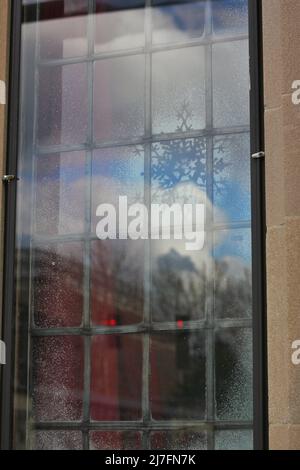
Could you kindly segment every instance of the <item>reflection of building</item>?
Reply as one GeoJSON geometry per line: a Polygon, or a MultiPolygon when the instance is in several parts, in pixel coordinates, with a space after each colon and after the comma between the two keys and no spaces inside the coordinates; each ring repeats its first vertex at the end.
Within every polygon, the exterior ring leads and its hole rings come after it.
{"type": "MultiPolygon", "coordinates": [[[[185,322],[203,317],[201,310],[201,296],[205,296],[205,287],[213,281],[206,277],[204,266],[200,274],[196,271],[190,258],[181,256],[173,250],[169,254],[159,257],[153,269],[152,306],[155,333],[151,336],[149,389],[152,415],[155,420],[181,419],[204,419],[206,414],[206,350],[206,339],[203,333],[183,329],[185,322]],[[174,321],[174,330],[171,335],[159,331],[161,324],[174,321]],[[183,272],[192,272],[194,277],[187,282],[183,272]],[[171,303],[174,298],[183,298],[186,302],[171,303]],[[189,282],[196,282],[192,290],[189,282]]],[[[108,335],[92,337],[90,406],[92,419],[101,421],[136,420],[141,418],[143,390],[145,386],[142,382],[143,368],[143,335],[138,332],[134,335],[108,335]]],[[[83,343],[79,337],[33,338],[33,401],[32,408],[33,418],[37,421],[80,419],[82,415],[83,369],[83,343]],[[51,408],[47,406],[49,402],[57,405],[51,408]]],[[[80,243],[67,245],[47,245],[36,249],[34,254],[33,305],[32,313],[33,328],[58,328],[63,332],[64,327],[81,328],[83,305],[83,266],[80,243]]],[[[139,272],[134,271],[136,252],[128,250],[128,242],[121,247],[115,242],[94,241],[91,261],[92,311],[93,326],[112,328],[124,325],[140,325],[143,319],[143,252],[138,258],[142,265],[138,266],[139,272]]],[[[226,401],[233,392],[227,378],[232,364],[238,364],[234,330],[228,330],[227,337],[220,334],[217,345],[217,358],[222,364],[219,375],[222,393],[219,408],[226,409],[226,401]]],[[[242,301],[241,280],[228,276],[221,293],[215,292],[215,299],[222,295],[223,312],[230,311],[229,304],[239,305],[232,299],[239,292],[241,305],[245,308],[246,298],[242,301]]],[[[19,329],[26,330],[28,305],[26,303],[27,291],[19,292],[20,304],[19,329]]],[[[19,388],[19,403],[26,403],[26,361],[18,378],[19,388]]],[[[112,433],[110,437],[110,446],[126,446],[126,438],[112,433]]],[[[156,445],[161,446],[166,437],[152,435],[156,445]]],[[[21,341],[18,350],[21,361],[27,346],[21,341]]],[[[27,286],[32,281],[25,270],[22,285],[27,286]]],[[[26,265],[28,251],[22,250],[22,266],[26,265]]],[[[42,447],[46,445],[42,435],[38,434],[38,441],[42,447]]],[[[215,285],[224,282],[224,265],[222,275],[215,285]]],[[[250,296],[250,284],[245,284],[244,289],[250,296]]],[[[21,416],[25,411],[22,404],[18,412],[21,416]]],[[[67,445],[69,439],[67,435],[61,439],[67,445]]],[[[169,442],[173,441],[170,433],[169,442]]],[[[245,314],[242,308],[240,315],[245,314]]]]}
{"type": "MultiPolygon", "coordinates": [[[[300,9],[297,2],[251,2],[249,16],[246,0],[155,0],[145,9],[142,1],[62,0],[23,0],[22,61],[18,54],[18,29],[22,26],[16,14],[11,34],[11,57],[15,57],[10,76],[10,99],[6,108],[0,105],[0,140],[4,141],[4,111],[8,110],[7,168],[13,175],[18,157],[18,181],[7,184],[6,234],[3,333],[8,352],[8,365],[3,368],[1,439],[3,447],[131,449],[144,448],[180,449],[189,448],[252,448],[253,416],[255,447],[265,447],[269,431],[271,447],[299,448],[297,387],[298,369],[290,365],[289,348],[298,335],[299,223],[297,112],[292,106],[289,94],[292,81],[297,79],[297,51],[288,44],[299,24],[300,9]],[[200,196],[208,204],[206,246],[202,253],[187,253],[179,243],[156,241],[152,244],[125,241],[101,242],[94,237],[94,206],[123,194],[149,202],[200,196]],[[256,77],[262,65],[255,55],[257,13],[255,5],[263,3],[262,23],[264,37],[267,234],[267,293],[264,284],[264,230],[259,228],[263,201],[258,199],[261,160],[253,160],[251,192],[249,148],[258,152],[256,77]],[[251,99],[252,116],[249,134],[248,22],[250,15],[251,99]],[[264,348],[269,350],[269,406],[267,402],[264,348]],[[15,109],[20,63],[22,67],[19,117],[15,109]],[[17,219],[17,257],[13,274],[13,235],[17,219]],[[268,343],[263,318],[266,293],[268,297],[268,343]],[[250,194],[253,199],[251,248],[250,194]],[[16,150],[18,116],[21,140],[16,150]],[[17,215],[13,196],[18,186],[17,215]],[[188,194],[185,184],[197,190],[188,194]],[[266,429],[267,407],[270,427],[266,429]],[[254,387],[254,414],[251,406],[254,387]],[[12,427],[9,414],[15,415],[12,427]],[[254,343],[250,336],[254,326],[254,343]]],[[[6,49],[9,3],[16,13],[19,2],[2,0],[0,8],[0,79],[6,80],[9,55],[6,49]]]]}

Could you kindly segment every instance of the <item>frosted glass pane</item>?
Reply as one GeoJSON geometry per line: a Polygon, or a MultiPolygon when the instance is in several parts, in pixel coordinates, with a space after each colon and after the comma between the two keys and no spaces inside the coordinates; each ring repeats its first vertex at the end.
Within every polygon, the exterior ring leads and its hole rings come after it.
{"type": "Polygon", "coordinates": [[[82,318],[83,304],[83,245],[80,243],[72,242],[72,243],[41,245],[36,248],[34,252],[34,280],[33,287],[34,320],[36,326],[44,328],[72,326],[80,326],[82,318]]]}
{"type": "Polygon", "coordinates": [[[194,129],[204,129],[205,123],[205,52],[203,47],[198,46],[153,54],[153,120],[152,125],[154,134],[188,131],[194,129]]]}
{"type": "Polygon", "coordinates": [[[61,66],[40,67],[39,82],[38,101],[39,105],[38,110],[38,141],[41,146],[60,145],[73,145],[85,143],[87,138],[88,118],[87,68],[86,63],[61,66]]]}
{"type": "Polygon", "coordinates": [[[225,430],[223,431],[215,431],[215,450],[253,450],[253,434],[252,430],[225,430]]]}
{"type": "Polygon", "coordinates": [[[177,2],[173,0],[154,0],[152,3],[152,22],[153,26],[152,39],[154,44],[160,44],[176,42],[184,42],[194,38],[200,37],[204,34],[205,18],[205,1],[203,0],[198,1],[188,0],[177,2]]]}
{"type": "Polygon", "coordinates": [[[82,436],[81,432],[73,431],[57,431],[39,431],[35,433],[32,437],[32,449],[35,450],[82,450],[82,436]]]}
{"type": "Polygon", "coordinates": [[[181,430],[175,430],[173,431],[165,431],[155,432],[151,433],[151,449],[158,450],[207,450],[207,440],[206,433],[201,431],[181,430]]]}
{"type": "Polygon", "coordinates": [[[188,251],[186,250],[184,241],[173,240],[163,241],[151,241],[151,297],[152,317],[154,321],[161,322],[177,322],[179,328],[183,326],[183,322],[204,318],[205,314],[206,286],[208,282],[206,272],[206,260],[207,260],[205,251],[188,251]]]}
{"type": "Polygon", "coordinates": [[[36,232],[40,234],[57,234],[80,233],[84,232],[85,212],[85,192],[86,188],[85,167],[85,163],[86,157],[85,152],[75,152],[73,153],[65,153],[40,156],[37,161],[36,178],[36,232]]]}
{"type": "Polygon", "coordinates": [[[93,324],[111,327],[122,325],[127,325],[139,323],[143,320],[144,292],[144,242],[141,240],[99,240],[92,243],[91,262],[92,266],[91,281],[91,304],[93,324]]]}
{"type": "Polygon", "coordinates": [[[150,350],[151,378],[150,389],[150,402],[153,419],[158,420],[171,419],[205,419],[206,395],[206,391],[205,378],[206,374],[205,357],[205,337],[203,331],[194,332],[159,333],[152,335],[150,350]]]}
{"type": "Polygon", "coordinates": [[[248,221],[251,217],[250,167],[250,139],[249,134],[236,134],[238,135],[221,136],[214,138],[214,219],[218,222],[225,222],[248,221]]]}
{"type": "Polygon", "coordinates": [[[213,0],[212,3],[213,30],[215,34],[222,35],[229,35],[234,36],[237,34],[248,34],[248,0],[213,0]]]}
{"type": "Polygon", "coordinates": [[[215,259],[219,260],[223,260],[227,258],[234,260],[239,261],[245,266],[250,266],[251,260],[251,233],[250,229],[233,229],[231,230],[220,230],[215,232],[214,251],[215,259]]]}
{"type": "Polygon", "coordinates": [[[251,234],[250,229],[236,229],[232,230],[222,230],[215,233],[215,238],[214,259],[215,263],[214,282],[214,308],[216,316],[222,318],[235,318],[246,317],[251,318],[252,312],[252,288],[251,265],[251,234]]]}
{"type": "Polygon", "coordinates": [[[33,354],[32,366],[34,375],[33,380],[33,393],[32,397],[33,415],[37,421],[62,421],[79,420],[82,415],[83,385],[83,338],[76,336],[50,336],[52,337],[35,338],[33,342],[33,354]]]}
{"type": "MultiPolygon", "coordinates": [[[[198,319],[204,316],[206,288],[206,245],[202,251],[187,251],[185,237],[179,241],[174,239],[174,230],[180,229],[180,225],[175,227],[174,220],[171,215],[164,223],[164,227],[170,230],[170,241],[151,241],[151,266],[152,276],[151,295],[152,315],[153,321],[174,321],[181,322],[198,319]]],[[[162,204],[206,204],[207,200],[205,191],[206,175],[206,140],[202,138],[162,141],[152,145],[151,164],[151,197],[152,203],[162,204]]]]}
{"type": "Polygon", "coordinates": [[[119,50],[125,50],[144,46],[145,41],[144,26],[144,10],[145,0],[96,0],[95,31],[95,52],[98,53],[119,50]]]}
{"type": "Polygon", "coordinates": [[[77,0],[75,3],[74,0],[49,0],[46,2],[40,2],[39,11],[39,26],[40,54],[42,59],[50,59],[74,57],[83,56],[87,54],[87,40],[88,0],[77,0]]]}
{"type": "Polygon", "coordinates": [[[131,431],[96,431],[90,433],[90,450],[142,450],[142,434],[137,432],[131,431]]]}
{"type": "Polygon", "coordinates": [[[14,447],[44,449],[138,450],[144,448],[164,451],[251,447],[252,405],[252,321],[249,108],[249,53],[247,0],[22,0],[22,44],[20,120],[19,185],[17,202],[16,319],[15,391],[13,395],[14,447]],[[132,219],[127,210],[133,203],[156,204],[191,204],[196,215],[195,204],[204,204],[204,246],[202,226],[184,216],[182,223],[172,207],[162,218],[149,217],[149,226],[156,225],[148,240],[123,239],[129,231],[119,219],[132,219]],[[109,204],[116,217],[116,233],[110,234],[113,239],[100,240],[100,204],[109,204]],[[194,235],[193,249],[187,235],[194,235]]]}
{"type": "Polygon", "coordinates": [[[142,405],[142,335],[127,334],[119,335],[112,335],[111,334],[97,336],[92,338],[91,363],[91,416],[92,420],[103,421],[118,421],[137,420],[141,419],[142,405]]]}
{"type": "Polygon", "coordinates": [[[236,41],[213,45],[213,118],[214,128],[247,125],[249,124],[249,50],[248,40],[243,41],[236,41]]]}
{"type": "Polygon", "coordinates": [[[250,329],[239,329],[227,328],[217,331],[216,336],[215,354],[216,368],[216,418],[222,420],[246,420],[252,420],[252,333],[250,329]]]}
{"type": "Polygon", "coordinates": [[[123,138],[142,136],[144,133],[144,85],[145,59],[143,55],[137,55],[110,59],[100,60],[95,63],[94,92],[94,137],[96,141],[105,140],[103,141],[119,140],[123,138]]]}
{"type": "Polygon", "coordinates": [[[104,203],[111,203],[118,210],[120,196],[127,196],[128,205],[135,203],[142,203],[144,200],[144,150],[142,146],[132,146],[128,147],[118,147],[106,149],[95,150],[93,154],[92,171],[92,229],[95,234],[96,223],[99,219],[96,215],[96,210],[98,205],[104,203]]]}
{"type": "Polygon", "coordinates": [[[151,150],[151,190],[152,202],[160,203],[164,202],[169,204],[176,203],[189,203],[204,202],[205,198],[206,170],[207,166],[206,157],[206,138],[195,138],[193,139],[186,139],[165,141],[153,144],[151,150]]]}

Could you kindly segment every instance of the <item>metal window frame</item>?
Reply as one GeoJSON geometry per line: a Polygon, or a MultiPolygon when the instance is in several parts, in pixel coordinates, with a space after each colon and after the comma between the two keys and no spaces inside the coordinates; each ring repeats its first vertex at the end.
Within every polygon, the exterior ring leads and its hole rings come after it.
{"type": "MultiPolygon", "coordinates": [[[[268,448],[267,397],[266,313],[265,249],[264,165],[261,159],[252,159],[251,166],[252,216],[253,278],[253,372],[254,382],[253,386],[254,394],[254,449],[260,449],[268,448]]],[[[2,369],[1,418],[1,449],[11,449],[12,437],[12,411],[14,372],[14,338],[15,334],[14,315],[14,262],[15,240],[16,206],[16,183],[7,184],[6,203],[5,239],[4,291],[3,306],[4,315],[3,324],[3,337],[7,347],[7,364],[2,369]]],[[[262,62],[261,5],[260,0],[249,0],[249,31],[251,88],[250,113],[251,154],[263,150],[262,62]]],[[[22,6],[20,2],[12,2],[11,21],[11,46],[9,98],[7,174],[16,174],[17,168],[18,146],[18,140],[19,96],[19,80],[22,6]]],[[[102,423],[94,425],[96,429],[114,428],[118,423],[102,423]]],[[[252,425],[245,423],[230,423],[231,427],[248,428],[252,425]]],[[[144,428],[141,423],[123,423],[130,429],[139,427],[144,428]]],[[[192,427],[208,427],[202,422],[192,422],[192,427]]],[[[216,429],[225,427],[223,423],[214,424],[216,429]]],[[[72,427],[72,423],[61,423],[68,428],[72,427]]],[[[170,330],[170,325],[162,325],[162,329],[166,328],[170,330]]],[[[177,137],[168,135],[168,140],[177,137]]],[[[163,428],[166,424],[162,423],[158,428],[163,428]]],[[[89,410],[84,410],[85,418],[89,410]]],[[[52,423],[47,423],[49,429],[52,423]]],[[[176,428],[181,425],[178,421],[176,428]]],[[[82,432],[87,434],[88,429],[82,432]]],[[[239,132],[245,132],[244,128],[239,132]]],[[[101,328],[101,334],[105,333],[101,328]]],[[[86,341],[90,341],[88,335],[86,341]]]]}
{"type": "MultiPolygon", "coordinates": [[[[268,362],[267,341],[267,303],[266,294],[267,290],[266,271],[266,219],[265,196],[265,165],[264,158],[251,158],[252,220],[252,247],[254,255],[252,259],[253,312],[253,362],[254,366],[253,374],[254,420],[254,449],[259,450],[269,449],[268,399],[268,371],[267,366],[268,362]]],[[[262,0],[248,0],[249,10],[249,46],[250,68],[250,131],[251,155],[264,151],[264,106],[263,83],[263,25],[262,0]]]]}
{"type": "MultiPolygon", "coordinates": [[[[6,365],[1,367],[1,397],[0,446],[1,450],[7,450],[11,449],[13,400],[14,356],[14,333],[15,329],[14,312],[14,287],[15,265],[14,261],[15,243],[16,209],[16,186],[14,181],[6,185],[5,204],[4,237],[3,302],[2,333],[2,337],[6,345],[6,365]]],[[[16,175],[17,169],[18,143],[19,86],[19,78],[21,43],[21,31],[22,13],[21,2],[10,2],[10,53],[8,99],[7,140],[7,150],[6,173],[16,175]]]]}

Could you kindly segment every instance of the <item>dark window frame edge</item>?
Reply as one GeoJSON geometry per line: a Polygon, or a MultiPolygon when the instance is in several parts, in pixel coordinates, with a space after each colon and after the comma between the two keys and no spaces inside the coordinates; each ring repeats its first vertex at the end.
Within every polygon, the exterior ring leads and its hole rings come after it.
{"type": "MultiPolygon", "coordinates": [[[[267,365],[268,361],[267,344],[267,311],[266,288],[266,220],[265,191],[265,162],[264,158],[251,159],[252,243],[252,275],[253,297],[253,362],[254,446],[254,450],[267,450],[269,446],[268,403],[268,374],[267,365]]],[[[249,49],[250,71],[250,129],[251,155],[260,152],[264,152],[264,104],[263,85],[264,81],[263,68],[263,23],[262,4],[261,0],[248,0],[249,12],[249,49]]]]}

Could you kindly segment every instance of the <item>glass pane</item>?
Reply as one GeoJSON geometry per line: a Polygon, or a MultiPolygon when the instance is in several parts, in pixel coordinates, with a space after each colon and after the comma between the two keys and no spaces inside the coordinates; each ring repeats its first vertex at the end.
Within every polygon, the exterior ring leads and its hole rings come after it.
{"type": "Polygon", "coordinates": [[[102,421],[137,420],[141,419],[142,381],[142,335],[103,335],[92,338],[91,381],[91,416],[92,420],[102,421]]]}
{"type": "Polygon", "coordinates": [[[150,351],[151,374],[150,399],[152,415],[155,420],[194,419],[205,419],[206,411],[206,391],[205,376],[206,372],[205,357],[205,336],[203,332],[187,332],[176,333],[159,333],[152,336],[150,351]]]}
{"type": "Polygon", "coordinates": [[[13,427],[14,448],[122,450],[151,449],[173,450],[251,447],[252,405],[252,315],[250,178],[248,9],[245,0],[23,0],[22,41],[16,236],[15,322],[16,326],[13,427]]]}
{"type": "Polygon", "coordinates": [[[179,430],[174,431],[163,431],[155,432],[151,433],[151,449],[158,450],[206,450],[207,446],[207,442],[206,433],[201,431],[179,430]]]}
{"type": "Polygon", "coordinates": [[[184,242],[172,240],[170,241],[152,241],[151,246],[151,270],[152,274],[151,295],[151,299],[152,317],[154,321],[165,322],[176,321],[178,325],[183,325],[185,321],[197,320],[205,317],[205,306],[207,282],[206,270],[205,268],[206,258],[205,254],[201,252],[196,256],[191,254],[191,252],[186,250],[184,242]]]}
{"type": "Polygon", "coordinates": [[[105,326],[129,325],[141,322],[143,318],[144,296],[144,244],[142,241],[124,240],[103,240],[93,242],[91,259],[92,265],[91,291],[92,305],[91,304],[93,324],[105,326]]]}
{"type": "Polygon", "coordinates": [[[95,31],[95,52],[100,53],[118,50],[124,50],[133,49],[144,46],[145,42],[144,25],[144,12],[145,0],[96,0],[95,31]]]}
{"type": "Polygon", "coordinates": [[[224,127],[248,125],[249,121],[249,89],[250,85],[249,80],[249,60],[248,41],[238,41],[216,44],[212,46],[213,60],[213,117],[214,127],[220,128],[224,127]],[[226,62],[226,67],[223,66],[226,62]]]}
{"type": "Polygon", "coordinates": [[[36,248],[34,254],[34,286],[33,297],[34,319],[35,325],[39,327],[45,328],[69,326],[78,326],[81,324],[83,309],[83,247],[81,243],[66,243],[62,244],[41,245],[36,248]]]}
{"type": "Polygon", "coordinates": [[[196,138],[192,139],[186,139],[165,141],[153,144],[151,150],[151,194],[153,203],[167,203],[170,205],[174,203],[206,203],[206,198],[205,191],[207,176],[207,143],[205,138],[196,138]]]}
{"type": "Polygon", "coordinates": [[[40,54],[42,59],[52,59],[73,57],[86,55],[88,46],[87,35],[88,30],[87,26],[88,0],[49,0],[40,2],[39,9],[39,26],[40,48],[40,54]]]}
{"type": "Polygon", "coordinates": [[[126,196],[128,206],[135,203],[142,203],[144,200],[144,150],[142,146],[130,146],[96,150],[94,151],[92,163],[92,230],[94,234],[96,229],[96,224],[100,219],[95,217],[98,205],[107,203],[112,204],[116,211],[119,215],[119,200],[120,196],[126,196]]]}
{"type": "Polygon", "coordinates": [[[214,137],[214,217],[217,222],[224,222],[248,221],[251,217],[250,184],[250,147],[249,134],[243,134],[214,137]]]}
{"type": "Polygon", "coordinates": [[[250,229],[235,229],[233,230],[221,230],[215,233],[215,249],[214,253],[215,263],[214,286],[214,300],[215,314],[221,318],[229,318],[246,317],[251,318],[252,308],[251,267],[251,236],[250,229]]]}
{"type": "Polygon", "coordinates": [[[153,80],[152,98],[153,110],[152,130],[154,134],[180,132],[185,132],[198,129],[203,129],[205,126],[205,51],[204,47],[190,47],[188,48],[161,52],[153,54],[152,60],[153,80]]]}
{"type": "Polygon", "coordinates": [[[94,67],[94,137],[96,141],[117,141],[125,138],[136,137],[144,135],[144,82],[145,78],[144,59],[143,55],[136,55],[124,57],[105,59],[96,62],[94,67]]]}
{"type": "Polygon", "coordinates": [[[83,342],[82,337],[74,336],[49,336],[51,337],[35,338],[33,342],[32,365],[34,374],[33,379],[33,415],[36,421],[71,421],[78,420],[82,417],[83,395],[83,342]]]}
{"type": "Polygon", "coordinates": [[[253,436],[252,430],[225,430],[223,431],[217,431],[215,435],[215,450],[253,450],[253,436]]]}
{"type": "Polygon", "coordinates": [[[85,168],[86,155],[85,152],[65,152],[60,154],[44,155],[37,160],[36,177],[36,232],[40,234],[57,234],[80,233],[84,231],[85,225],[85,193],[86,189],[85,168]]]}
{"type": "Polygon", "coordinates": [[[176,42],[181,43],[203,35],[205,26],[205,1],[185,0],[181,1],[167,0],[152,0],[153,9],[152,10],[153,32],[152,40],[154,44],[160,44],[176,42]]]}
{"type": "Polygon", "coordinates": [[[71,431],[40,431],[35,433],[32,437],[32,449],[35,450],[82,450],[82,436],[81,432],[71,431]]]}
{"type": "Polygon", "coordinates": [[[134,432],[130,431],[96,431],[90,433],[90,449],[93,450],[142,450],[142,437],[141,433],[134,432]]]}
{"type": "Polygon", "coordinates": [[[215,34],[222,35],[228,35],[233,36],[239,34],[248,34],[248,0],[212,0],[213,30],[215,34]]]}
{"type": "Polygon", "coordinates": [[[250,329],[237,329],[229,328],[217,331],[216,336],[216,417],[221,420],[235,421],[252,420],[252,334],[250,329]]]}
{"type": "Polygon", "coordinates": [[[87,67],[85,63],[80,63],[61,66],[41,67],[39,75],[38,108],[38,142],[40,146],[63,145],[76,145],[85,143],[87,141],[88,119],[87,78],[87,67]]]}

